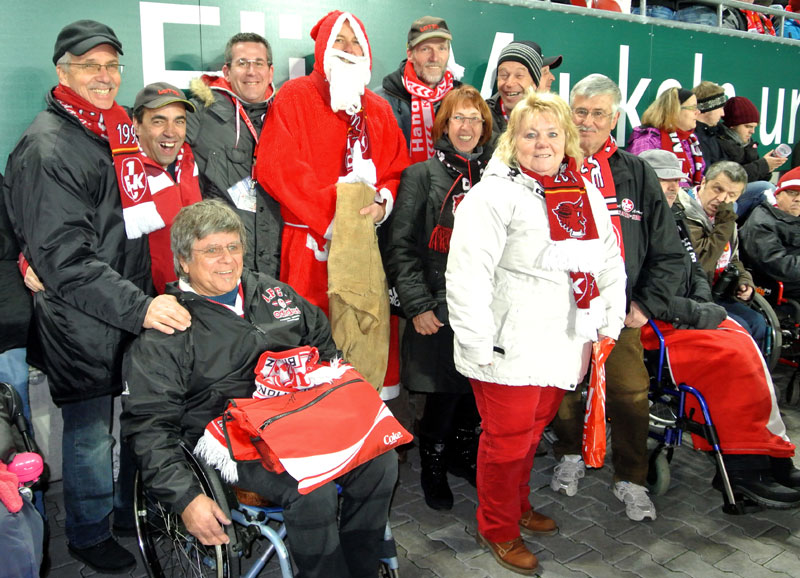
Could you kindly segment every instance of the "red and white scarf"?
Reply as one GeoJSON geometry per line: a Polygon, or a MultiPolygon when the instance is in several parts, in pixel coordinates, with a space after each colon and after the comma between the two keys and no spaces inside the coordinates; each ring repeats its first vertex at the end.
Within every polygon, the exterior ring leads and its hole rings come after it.
{"type": "Polygon", "coordinates": [[[432,130],[435,116],[434,104],[442,100],[453,87],[453,77],[450,71],[446,71],[442,79],[434,90],[419,81],[412,63],[409,59],[405,66],[403,76],[403,84],[405,88],[411,95],[411,125],[409,149],[412,163],[423,161],[431,158],[434,154],[434,142],[432,136],[432,130]]]}
{"type": "Polygon", "coordinates": [[[610,136],[598,152],[584,159],[580,172],[600,190],[606,202],[606,206],[610,215],[620,253],[624,259],[624,246],[622,239],[619,202],[617,198],[615,185],[610,168],[609,159],[618,149],[614,137],[610,136]]]}
{"type": "Polygon", "coordinates": [[[702,182],[704,165],[702,152],[698,138],[692,131],[677,130],[669,133],[663,130],[660,131],[661,137],[661,149],[671,151],[681,160],[683,172],[689,176],[690,186],[698,185],[702,182]],[[683,145],[683,141],[688,141],[692,157],[691,162],[687,157],[687,155],[683,145]]]}
{"type": "Polygon", "coordinates": [[[175,160],[175,180],[163,167],[141,152],[137,156],[144,166],[149,193],[164,224],[162,228],[150,232],[148,236],[151,260],[151,268],[154,285],[158,294],[163,294],[166,284],[177,279],[170,242],[170,227],[181,208],[193,204],[202,200],[198,177],[198,172],[190,146],[184,142],[175,160]]]}
{"type": "Polygon", "coordinates": [[[151,197],[143,162],[139,155],[139,147],[131,121],[124,109],[115,102],[110,109],[102,110],[98,109],[67,86],[59,83],[53,91],[53,95],[65,110],[76,118],[88,130],[108,141],[112,152],[123,211],[127,237],[133,239],[164,227],[165,223],[151,197]]]}
{"type": "Polygon", "coordinates": [[[550,233],[551,243],[543,255],[542,267],[547,270],[567,271],[569,275],[574,299],[578,310],[575,323],[576,334],[592,341],[598,341],[598,330],[606,324],[605,305],[600,295],[595,276],[604,263],[603,245],[599,238],[583,179],[578,172],[575,160],[566,156],[556,176],[540,175],[521,167],[521,171],[536,182],[535,191],[544,198],[550,233]]]}

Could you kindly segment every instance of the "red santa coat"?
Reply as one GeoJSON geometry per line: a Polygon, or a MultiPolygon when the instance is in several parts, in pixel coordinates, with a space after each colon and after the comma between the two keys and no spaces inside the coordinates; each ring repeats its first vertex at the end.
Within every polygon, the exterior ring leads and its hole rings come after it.
{"type": "MultiPolygon", "coordinates": [[[[324,54],[335,24],[342,12],[331,12],[317,24],[311,34],[315,41],[315,65],[311,75],[286,82],[278,92],[261,134],[255,170],[257,180],[271,196],[280,203],[285,224],[283,232],[280,279],[293,287],[304,297],[328,313],[327,282],[327,241],[324,237],[333,220],[336,203],[336,184],[343,171],[349,117],[345,112],[334,113],[331,108],[328,84],[323,71],[324,54]]],[[[394,200],[402,171],[409,163],[406,142],[387,102],[367,89],[362,99],[370,142],[371,158],[376,170],[378,192],[385,188],[394,200]]]]}

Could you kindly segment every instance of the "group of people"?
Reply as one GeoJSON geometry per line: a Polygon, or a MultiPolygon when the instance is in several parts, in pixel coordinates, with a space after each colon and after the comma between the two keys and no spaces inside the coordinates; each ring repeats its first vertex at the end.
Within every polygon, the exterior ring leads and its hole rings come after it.
{"type": "MultiPolygon", "coordinates": [[[[425,398],[417,429],[425,503],[436,510],[453,508],[448,471],[477,485],[477,536],[502,566],[523,574],[534,574],[539,563],[520,536],[556,533],[557,522],[533,510],[528,481],[542,431],[552,422],[558,435],[552,489],[574,496],[586,471],[580,453],[583,404],[578,390],[589,365],[591,343],[606,337],[616,342],[606,364],[615,494],[632,520],[656,519],[647,491],[648,376],[642,350],[652,347],[651,319],[667,336],[672,374],[701,388],[727,416],[718,426],[733,486],[768,507],[800,507],[800,478],[758,347],[734,318],[752,294],[752,281],[740,267],[736,287],[715,306],[710,289],[716,276],[737,260],[736,224],[731,204],[742,192],[748,176],[735,162],[712,163],[695,131],[698,114],[727,106],[724,95],[669,89],[646,111],[625,152],[612,138],[620,113],[621,91],[609,77],[593,73],[572,87],[569,104],[549,91],[562,56],[545,57],[535,41],[512,41],[498,56],[496,95],[487,100],[451,72],[451,32],[444,18],[424,16],[408,32],[406,59],[371,92],[371,48],[364,24],[352,14],[334,10],[313,26],[314,64],[311,73],[274,88],[271,45],[259,34],[238,33],[226,44],[221,76],[207,74],[192,82],[192,98],[170,83],[153,83],[140,90],[130,110],[115,102],[122,77],[122,45],[111,27],[86,19],[63,27],[52,54],[59,81],[8,159],[3,195],[11,254],[19,250],[25,285],[33,292],[34,327],[54,401],[62,408],[66,535],[70,554],[100,572],[128,572],[137,562],[114,538],[134,530],[131,479],[136,466],[152,495],[181,515],[185,527],[205,545],[226,544],[230,519],[195,483],[179,444],[193,447],[228,399],[254,396],[256,366],[262,353],[312,345],[326,362],[343,355],[378,388],[396,383],[391,360],[400,357],[400,382],[425,398]],[[111,420],[114,396],[123,400],[119,479],[113,481],[111,420]],[[400,323],[389,315],[389,286],[405,324],[401,348],[391,336],[400,323]],[[694,364],[701,344],[711,343],[714,364],[694,364]],[[742,383],[735,400],[715,383],[742,383]]],[[[397,475],[397,456],[390,451],[310,493],[301,494],[290,474],[266,471],[258,462],[237,464],[238,485],[283,506],[292,554],[301,576],[373,576],[397,475]]],[[[778,189],[779,209],[800,216],[800,177],[793,175],[778,189]]],[[[752,110],[739,106],[729,115],[743,123],[750,124],[752,110]]],[[[388,403],[397,413],[409,413],[406,396],[388,403]]],[[[23,276],[11,269],[20,292],[23,276]]]]}

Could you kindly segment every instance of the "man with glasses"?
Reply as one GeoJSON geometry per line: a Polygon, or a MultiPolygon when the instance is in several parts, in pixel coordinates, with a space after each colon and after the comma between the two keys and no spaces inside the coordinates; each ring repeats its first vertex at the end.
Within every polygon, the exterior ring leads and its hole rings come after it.
{"type": "Polygon", "coordinates": [[[399,68],[385,77],[377,94],[388,101],[408,144],[412,162],[419,162],[431,158],[435,151],[431,135],[436,112],[442,100],[450,90],[461,85],[448,68],[452,35],[444,19],[433,16],[424,16],[413,23],[408,33],[407,48],[407,59],[402,61],[399,68]]]}
{"type": "Polygon", "coordinates": [[[200,182],[203,198],[218,198],[234,208],[244,224],[247,232],[244,266],[251,270],[263,272],[275,277],[279,275],[280,245],[283,222],[278,204],[255,180],[253,172],[257,147],[264,122],[274,97],[272,52],[268,41],[258,34],[249,32],[235,34],[227,43],[224,52],[223,76],[205,75],[192,81],[191,87],[197,112],[187,119],[186,140],[192,147],[200,174],[200,182]]]}
{"type": "Polygon", "coordinates": [[[115,541],[108,527],[113,510],[115,532],[132,531],[132,469],[127,447],[121,449],[119,483],[116,496],[112,471],[112,448],[115,443],[111,431],[113,397],[121,392],[120,363],[126,342],[147,327],[167,333],[184,330],[190,323],[189,313],[171,296],[151,297],[152,286],[146,236],[157,213],[154,203],[143,195],[146,178],[135,156],[139,152],[129,117],[115,101],[121,80],[122,45],[112,29],[96,21],[82,20],[65,26],[57,36],[53,58],[59,82],[46,96],[47,108],[34,119],[9,157],[3,195],[20,248],[46,288],[34,295],[35,320],[53,401],[61,407],[63,422],[63,469],[66,533],[70,553],[99,573],[125,572],[135,567],[135,558],[115,541]]]}
{"type": "MultiPolygon", "coordinates": [[[[579,130],[581,149],[586,157],[580,172],[604,194],[626,268],[628,312],[623,330],[605,365],[607,380],[607,414],[612,420],[611,437],[614,472],[614,495],[626,504],[626,513],[631,520],[655,519],[656,512],[644,486],[648,469],[647,442],[649,409],[648,400],[649,377],[644,365],[640,329],[651,318],[666,319],[668,303],[683,281],[683,249],[678,238],[670,210],[665,200],[656,174],[643,160],[618,149],[611,133],[618,121],[621,92],[614,82],[601,74],[593,74],[576,83],[571,92],[573,119],[579,130]]],[[[585,466],[580,454],[584,411],[581,396],[573,392],[566,395],[554,423],[559,440],[553,448],[560,462],[555,469],[550,488],[572,496],[577,493],[579,479],[584,476],[585,466]]]]}

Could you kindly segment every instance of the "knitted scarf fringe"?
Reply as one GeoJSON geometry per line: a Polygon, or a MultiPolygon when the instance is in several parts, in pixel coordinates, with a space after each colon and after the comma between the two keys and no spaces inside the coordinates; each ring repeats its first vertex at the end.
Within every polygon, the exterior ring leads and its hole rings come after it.
{"type": "Polygon", "coordinates": [[[197,457],[201,459],[219,471],[223,480],[233,485],[238,482],[237,462],[232,458],[231,453],[228,448],[221,443],[206,429],[196,445],[193,453],[197,457]]]}

